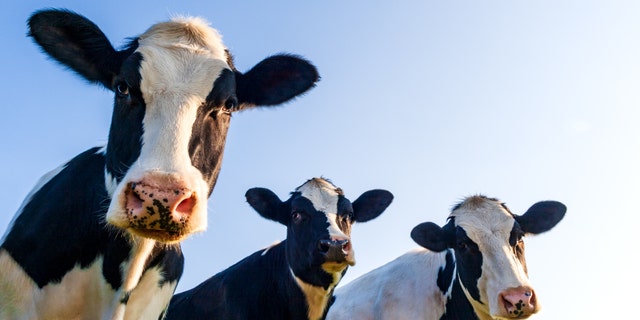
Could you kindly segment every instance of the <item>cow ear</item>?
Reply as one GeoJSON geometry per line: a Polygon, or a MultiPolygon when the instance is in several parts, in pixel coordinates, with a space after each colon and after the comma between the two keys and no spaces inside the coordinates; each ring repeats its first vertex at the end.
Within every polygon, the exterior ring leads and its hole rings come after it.
{"type": "Polygon", "coordinates": [[[90,82],[95,83],[100,83],[111,90],[113,78],[119,70],[123,59],[120,53],[114,49],[105,35],[94,23],[82,16],[67,10],[48,9],[35,12],[28,20],[29,34],[44,52],[65,66],[76,72],[90,82]]]}
{"type": "Polygon", "coordinates": [[[441,227],[436,224],[432,222],[425,222],[420,224],[413,228],[410,235],[413,240],[419,245],[425,248],[434,252],[440,252],[446,250],[448,247],[448,243],[446,238],[445,231],[441,227]]]}
{"type": "Polygon", "coordinates": [[[319,79],[319,75],[317,70],[309,61],[293,55],[275,55],[265,59],[244,74],[236,72],[237,86],[237,95],[239,104],[268,106],[277,105],[285,102],[305,92],[314,86],[319,79]]]}
{"type": "Polygon", "coordinates": [[[377,217],[389,206],[393,199],[393,195],[389,191],[376,189],[378,190],[370,190],[365,192],[352,203],[354,214],[354,221],[359,222],[365,222],[373,219],[377,217]]]}
{"type": "Polygon", "coordinates": [[[550,230],[563,219],[566,211],[566,206],[560,202],[554,201],[544,201],[536,203],[532,206],[521,216],[516,216],[515,218],[524,232],[531,234],[538,234],[550,230]]]}
{"type": "Polygon", "coordinates": [[[288,224],[288,214],[283,214],[282,207],[283,203],[275,193],[268,189],[264,188],[252,188],[247,191],[245,195],[247,201],[251,206],[255,210],[263,217],[280,223],[286,225],[288,224]]]}

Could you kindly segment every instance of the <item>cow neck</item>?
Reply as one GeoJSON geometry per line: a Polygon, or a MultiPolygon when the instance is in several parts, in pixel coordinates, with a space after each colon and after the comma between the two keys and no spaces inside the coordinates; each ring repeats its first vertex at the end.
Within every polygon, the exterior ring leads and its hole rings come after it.
{"type": "Polygon", "coordinates": [[[489,310],[487,306],[475,300],[464,286],[459,276],[456,275],[457,283],[466,297],[466,299],[471,306],[475,314],[479,320],[491,320],[493,319],[490,315],[489,310]]]}
{"type": "Polygon", "coordinates": [[[315,286],[305,282],[295,275],[292,269],[289,269],[291,275],[294,279],[296,283],[303,293],[307,304],[308,312],[308,320],[315,320],[324,319],[328,306],[333,295],[334,289],[341,279],[343,274],[342,272],[337,272],[331,273],[333,281],[326,289],[321,286],[315,286]]]}
{"type": "Polygon", "coordinates": [[[156,244],[155,240],[134,236],[133,235],[131,240],[132,246],[129,258],[129,262],[124,264],[123,269],[122,267],[124,277],[123,282],[115,297],[117,300],[116,302],[118,306],[113,315],[112,319],[124,319],[126,305],[132,292],[138,284],[143,273],[146,263],[156,244]]]}

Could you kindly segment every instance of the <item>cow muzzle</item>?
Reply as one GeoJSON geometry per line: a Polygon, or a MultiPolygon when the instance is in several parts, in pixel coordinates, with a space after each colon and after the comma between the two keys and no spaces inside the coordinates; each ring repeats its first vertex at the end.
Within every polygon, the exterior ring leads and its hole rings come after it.
{"type": "Polygon", "coordinates": [[[323,256],[325,260],[324,264],[332,264],[341,265],[343,269],[347,265],[354,265],[355,261],[353,255],[353,251],[349,239],[323,239],[318,242],[318,250],[323,256]]]}
{"type": "Polygon", "coordinates": [[[126,183],[120,194],[120,215],[116,218],[109,219],[109,222],[120,228],[125,229],[136,235],[167,243],[180,241],[190,234],[204,229],[202,216],[207,214],[202,212],[199,193],[173,176],[151,175],[138,180],[126,183]]]}
{"type": "Polygon", "coordinates": [[[499,304],[505,313],[504,315],[506,318],[519,319],[525,319],[537,312],[539,308],[534,290],[531,287],[525,286],[510,288],[503,291],[498,295],[499,304]]]}

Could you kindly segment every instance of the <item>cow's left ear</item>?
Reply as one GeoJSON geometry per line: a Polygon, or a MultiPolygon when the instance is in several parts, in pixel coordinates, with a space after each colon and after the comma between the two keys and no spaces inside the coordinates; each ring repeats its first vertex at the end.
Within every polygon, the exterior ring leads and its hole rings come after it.
{"type": "Polygon", "coordinates": [[[566,206],[560,202],[554,201],[543,201],[537,203],[532,206],[521,216],[515,216],[516,221],[518,222],[521,228],[525,233],[534,234],[545,232],[551,229],[564,218],[566,210],[566,206]]]}
{"type": "Polygon", "coordinates": [[[432,222],[425,222],[420,224],[413,228],[410,235],[413,240],[419,245],[425,248],[434,252],[440,252],[446,250],[448,247],[448,243],[446,239],[445,231],[441,227],[436,224],[432,222]]]}
{"type": "Polygon", "coordinates": [[[314,86],[319,79],[319,74],[316,68],[308,61],[297,56],[282,54],[272,56],[265,59],[259,63],[246,73],[236,72],[237,89],[236,89],[238,101],[240,105],[251,106],[271,106],[283,103],[305,92],[314,86]]]}
{"type": "Polygon", "coordinates": [[[393,195],[389,191],[377,189],[375,190],[370,190],[365,192],[352,203],[354,214],[354,221],[359,222],[365,222],[373,219],[377,217],[389,206],[393,199],[393,195]]]}
{"type": "Polygon", "coordinates": [[[263,217],[280,223],[286,226],[288,223],[287,215],[282,213],[282,202],[277,195],[270,190],[265,188],[252,188],[247,191],[245,195],[247,201],[251,206],[255,210],[263,217]]]}

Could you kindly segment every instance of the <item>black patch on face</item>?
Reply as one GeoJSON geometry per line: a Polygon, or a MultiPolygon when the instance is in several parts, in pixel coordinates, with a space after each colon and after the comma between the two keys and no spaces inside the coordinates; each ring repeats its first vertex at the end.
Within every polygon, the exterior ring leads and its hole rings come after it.
{"type": "Polygon", "coordinates": [[[450,287],[453,280],[455,267],[455,263],[452,250],[446,250],[445,263],[444,267],[440,267],[437,278],[437,284],[439,288],[443,295],[446,294],[450,287]]]}
{"type": "Polygon", "coordinates": [[[143,125],[143,120],[145,113],[146,106],[140,90],[141,77],[140,72],[140,65],[143,59],[142,55],[137,52],[126,59],[122,66],[120,74],[115,79],[113,85],[113,89],[115,93],[114,105],[107,149],[106,169],[111,174],[120,182],[133,162],[139,157],[142,145],[143,125]]]}
{"type": "Polygon", "coordinates": [[[480,296],[477,282],[481,276],[483,259],[482,255],[477,244],[468,237],[464,229],[460,227],[456,227],[455,232],[455,239],[454,250],[456,258],[457,273],[464,286],[468,291],[472,298],[479,302],[480,302],[480,296]]]}
{"type": "Polygon", "coordinates": [[[193,126],[189,146],[189,152],[192,163],[203,175],[209,186],[209,194],[212,192],[220,170],[228,130],[230,122],[231,114],[237,107],[237,99],[235,95],[235,74],[228,69],[224,69],[214,83],[213,87],[204,104],[200,106],[193,126]]]}
{"type": "Polygon", "coordinates": [[[351,201],[350,201],[343,195],[339,195],[337,203],[337,217],[336,222],[339,228],[345,235],[349,236],[351,231],[351,226],[353,222],[354,217],[354,213],[351,201]]]}
{"type": "Polygon", "coordinates": [[[290,266],[296,276],[306,283],[328,289],[333,280],[332,276],[321,268],[322,263],[324,263],[324,257],[318,249],[320,240],[325,239],[330,239],[328,231],[329,224],[324,212],[317,211],[309,199],[302,197],[298,194],[291,199],[291,210],[292,218],[287,230],[287,259],[290,266]]]}
{"type": "Polygon", "coordinates": [[[524,242],[523,240],[525,233],[521,228],[519,223],[516,221],[514,221],[514,224],[510,233],[509,243],[513,252],[516,257],[520,262],[523,267],[525,274],[528,274],[527,265],[526,267],[525,250],[524,242]]]}

